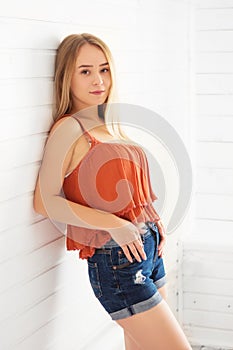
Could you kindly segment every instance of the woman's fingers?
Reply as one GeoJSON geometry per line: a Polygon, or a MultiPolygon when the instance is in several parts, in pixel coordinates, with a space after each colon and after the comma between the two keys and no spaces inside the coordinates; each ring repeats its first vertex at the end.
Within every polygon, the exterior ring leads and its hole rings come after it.
{"type": "Polygon", "coordinates": [[[160,219],[157,223],[158,230],[160,235],[160,242],[158,248],[158,256],[162,257],[163,251],[164,246],[166,242],[166,234],[165,229],[160,219]]]}
{"type": "Polygon", "coordinates": [[[158,228],[159,232],[161,235],[165,235],[166,234],[165,230],[166,231],[164,226],[161,220],[160,220],[156,222],[156,224],[158,228]]]}
{"type": "Polygon", "coordinates": [[[127,245],[125,245],[121,247],[127,259],[132,263],[133,261],[132,257],[128,248],[127,245]]]}
{"type": "Polygon", "coordinates": [[[138,252],[140,256],[143,260],[146,260],[147,258],[146,253],[145,253],[143,244],[141,238],[139,238],[141,239],[133,242],[134,246],[138,252]]]}
{"type": "Polygon", "coordinates": [[[134,244],[134,242],[133,242],[129,244],[128,243],[128,248],[129,248],[131,253],[135,258],[138,262],[141,262],[141,259],[139,253],[134,244]]]}
{"type": "Polygon", "coordinates": [[[124,253],[128,260],[132,263],[133,261],[132,256],[134,256],[137,261],[141,263],[141,259],[145,260],[147,259],[142,242],[140,237],[140,239],[137,240],[130,243],[130,244],[122,246],[122,249],[124,253]]]}
{"type": "Polygon", "coordinates": [[[163,251],[164,246],[166,242],[166,236],[161,236],[160,241],[158,248],[158,256],[162,257],[163,251]]]}
{"type": "MultiPolygon", "coordinates": [[[[141,262],[141,259],[146,260],[147,258],[145,253],[143,243],[142,245],[141,235],[139,238],[132,242],[126,245],[123,245],[122,248],[127,259],[132,263],[133,262],[132,255],[139,262],[141,262]]],[[[162,257],[164,245],[165,245],[167,239],[165,229],[161,220],[157,221],[159,222],[156,222],[158,229],[160,237],[160,242],[158,248],[158,257],[162,257]]],[[[144,227],[140,227],[139,230],[140,234],[145,233],[145,229],[146,231],[148,229],[144,227]]]]}

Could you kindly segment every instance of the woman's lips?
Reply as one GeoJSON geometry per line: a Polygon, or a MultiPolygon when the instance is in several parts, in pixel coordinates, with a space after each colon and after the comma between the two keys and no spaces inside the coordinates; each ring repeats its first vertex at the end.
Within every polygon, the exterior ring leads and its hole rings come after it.
{"type": "Polygon", "coordinates": [[[102,90],[95,90],[97,91],[92,91],[89,93],[96,95],[100,95],[104,93],[106,91],[102,90]]]}

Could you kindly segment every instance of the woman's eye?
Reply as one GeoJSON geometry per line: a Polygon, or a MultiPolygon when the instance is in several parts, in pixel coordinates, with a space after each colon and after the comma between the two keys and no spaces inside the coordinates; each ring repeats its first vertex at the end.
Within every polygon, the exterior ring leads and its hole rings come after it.
{"type": "Polygon", "coordinates": [[[89,74],[89,70],[84,70],[80,72],[82,73],[81,74],[85,75],[89,74]]]}
{"type": "Polygon", "coordinates": [[[110,70],[107,68],[105,68],[101,70],[101,72],[106,73],[110,70]]]}

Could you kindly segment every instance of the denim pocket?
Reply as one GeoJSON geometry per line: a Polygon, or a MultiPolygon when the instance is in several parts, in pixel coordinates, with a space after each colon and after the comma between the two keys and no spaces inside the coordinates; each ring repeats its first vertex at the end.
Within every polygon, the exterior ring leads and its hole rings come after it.
{"type": "Polygon", "coordinates": [[[90,283],[94,292],[95,296],[98,298],[100,298],[102,295],[101,285],[100,283],[98,267],[97,263],[92,262],[88,261],[88,270],[90,283]]]}

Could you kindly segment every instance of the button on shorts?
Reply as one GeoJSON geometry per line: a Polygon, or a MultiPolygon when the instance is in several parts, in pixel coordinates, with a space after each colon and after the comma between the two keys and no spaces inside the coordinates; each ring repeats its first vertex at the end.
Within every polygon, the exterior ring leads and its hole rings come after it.
{"type": "Polygon", "coordinates": [[[139,263],[133,256],[133,263],[129,262],[120,246],[116,246],[112,247],[104,246],[100,249],[96,249],[95,255],[88,259],[88,272],[91,285],[96,297],[109,314],[113,320],[117,320],[129,317],[135,314],[148,310],[161,302],[162,298],[158,290],[161,287],[166,283],[165,271],[162,257],[158,257],[158,248],[160,237],[156,223],[146,222],[147,229],[146,233],[142,235],[143,243],[147,259],[139,263]]]}

